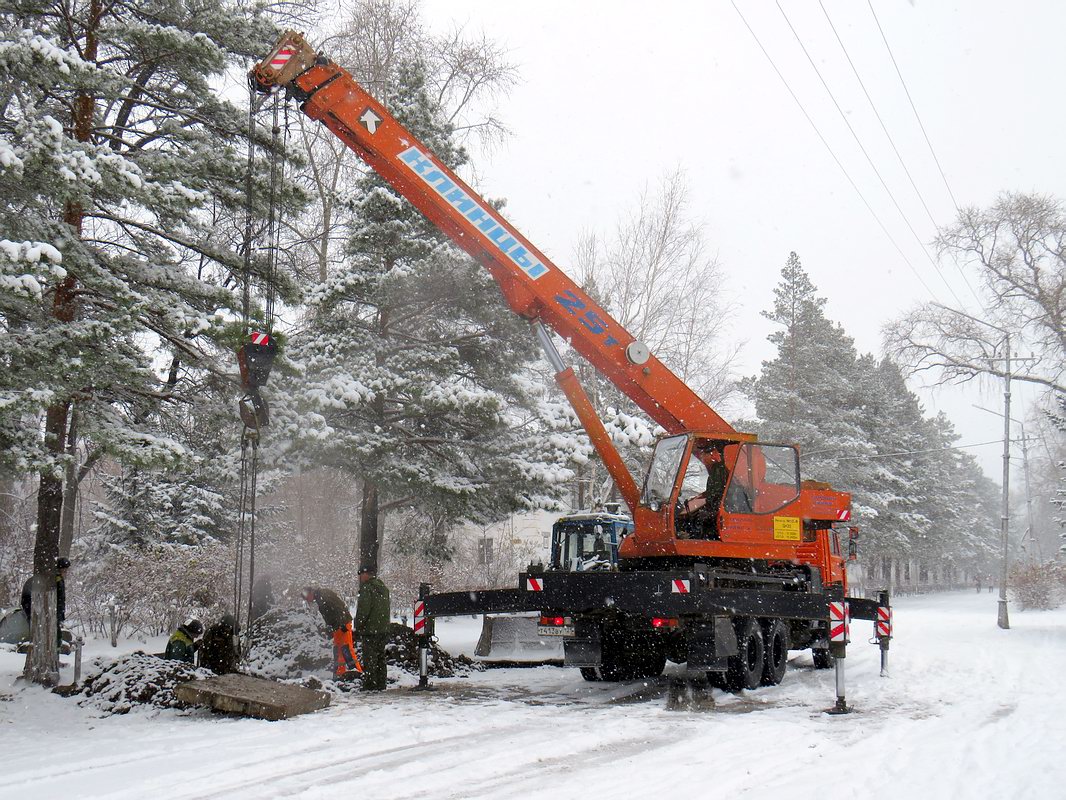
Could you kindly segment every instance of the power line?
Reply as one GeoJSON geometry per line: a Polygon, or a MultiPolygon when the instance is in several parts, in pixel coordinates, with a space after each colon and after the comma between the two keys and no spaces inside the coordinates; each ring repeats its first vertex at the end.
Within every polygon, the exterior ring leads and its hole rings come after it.
{"type": "MultiPolygon", "coordinates": [[[[842,39],[830,17],[823,1],[819,0],[820,6],[848,62],[889,142],[896,156],[930,221],[938,229],[938,224],[934,218],[923,195],[919,189],[896,144],[864,83],[842,39]]],[[[981,301],[962,268],[952,253],[952,260],[964,282],[980,307],[981,301]]]]}
{"type": "MultiPolygon", "coordinates": [[[[995,444],[1002,444],[1003,440],[1001,438],[986,442],[939,448],[891,453],[850,456],[843,456],[835,458],[836,461],[855,460],[872,460],[884,458],[933,453],[946,452],[995,444]]],[[[804,458],[814,455],[823,455],[832,451],[823,450],[810,453],[803,453],[804,458]]]]}
{"type": "Polygon", "coordinates": [[[931,154],[937,166],[948,193],[957,212],[960,208],[935,151],[900,70],[888,41],[874,9],[871,0],[867,0],[869,7],[894,67],[905,92],[913,112],[922,132],[931,154]]]}
{"type": "Polygon", "coordinates": [[[813,129],[849,183],[860,198],[887,238],[895,248],[904,262],[912,272],[920,284],[934,299],[938,299],[936,295],[923,279],[920,274],[897,243],[856,184],[821,132],[748,22],[736,4],[735,0],[731,0],[733,7],[755,40],[758,46],[813,129]]]}
{"type": "Polygon", "coordinates": [[[902,208],[851,124],[825,79],[781,5],[779,0],[775,0],[778,9],[829,96],[846,126],[910,232],[929,262],[940,277],[948,291],[960,306],[964,305],[944,276],[942,271],[931,256],[902,208]]]}

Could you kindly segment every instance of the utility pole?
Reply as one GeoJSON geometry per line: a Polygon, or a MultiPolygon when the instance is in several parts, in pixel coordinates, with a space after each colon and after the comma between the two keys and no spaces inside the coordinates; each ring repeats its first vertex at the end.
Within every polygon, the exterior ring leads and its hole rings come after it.
{"type": "MultiPolygon", "coordinates": [[[[1010,409],[1012,369],[1010,339],[1010,331],[961,311],[935,303],[937,307],[968,319],[1004,334],[1003,342],[1004,346],[1004,414],[1002,507],[1001,516],[1001,574],[997,621],[998,626],[1002,629],[1010,629],[1007,605],[1007,588],[1009,554],[1008,549],[1010,449],[1010,409]]],[[[1002,360],[993,358],[990,362],[1002,360]]]]}
{"type": "Polygon", "coordinates": [[[1025,479],[1028,526],[1029,536],[1033,550],[1037,564],[1042,560],[1041,550],[1034,526],[1032,499],[1027,439],[1024,424],[1018,423],[1020,425],[1023,456],[1023,467],[1025,479]]]}
{"type": "MultiPolygon", "coordinates": [[[[1036,535],[1033,513],[1033,497],[1031,487],[1030,469],[1028,457],[1028,439],[1023,422],[1012,417],[1010,421],[1018,425],[1020,430],[1020,442],[1022,446],[1023,469],[1025,481],[1028,527],[1028,533],[1037,562],[1042,561],[1042,554],[1039,541],[1036,535]]],[[[999,416],[1000,412],[973,403],[974,408],[999,416]]],[[[1053,461],[1049,453],[1049,461],[1053,461]]]]}
{"type": "Polygon", "coordinates": [[[1010,629],[1007,602],[1008,554],[1009,504],[1010,440],[1011,358],[1009,333],[1005,333],[1004,408],[1003,473],[1001,528],[1002,570],[1000,584],[997,624],[1002,629],[1010,629]]]}

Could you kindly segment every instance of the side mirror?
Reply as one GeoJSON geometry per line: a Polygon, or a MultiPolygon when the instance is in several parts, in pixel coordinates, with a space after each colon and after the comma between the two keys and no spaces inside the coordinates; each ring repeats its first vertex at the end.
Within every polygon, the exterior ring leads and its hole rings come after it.
{"type": "Polygon", "coordinates": [[[848,561],[857,561],[858,555],[858,549],[859,529],[856,527],[849,527],[848,550],[848,561]]]}

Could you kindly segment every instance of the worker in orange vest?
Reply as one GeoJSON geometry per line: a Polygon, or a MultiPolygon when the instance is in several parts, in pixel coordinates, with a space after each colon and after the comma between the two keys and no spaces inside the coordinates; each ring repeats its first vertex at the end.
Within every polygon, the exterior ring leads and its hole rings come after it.
{"type": "Polygon", "coordinates": [[[315,603],[327,626],[331,629],[334,648],[334,679],[341,679],[347,676],[352,677],[363,670],[354,648],[352,626],[352,617],[346,604],[335,591],[319,587],[306,587],[303,591],[304,600],[308,603],[315,603]],[[349,674],[350,669],[355,671],[349,674]]]}

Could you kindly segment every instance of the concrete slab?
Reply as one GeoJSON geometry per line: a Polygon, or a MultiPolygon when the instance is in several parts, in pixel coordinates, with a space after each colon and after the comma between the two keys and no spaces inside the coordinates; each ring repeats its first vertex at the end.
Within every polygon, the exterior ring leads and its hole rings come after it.
{"type": "Polygon", "coordinates": [[[176,697],[183,702],[193,705],[205,705],[219,711],[269,720],[279,720],[321,709],[329,705],[332,697],[328,693],[245,675],[230,674],[198,680],[179,685],[175,690],[176,697]]]}

